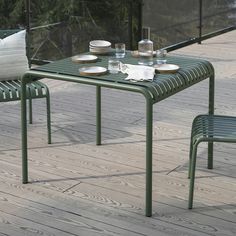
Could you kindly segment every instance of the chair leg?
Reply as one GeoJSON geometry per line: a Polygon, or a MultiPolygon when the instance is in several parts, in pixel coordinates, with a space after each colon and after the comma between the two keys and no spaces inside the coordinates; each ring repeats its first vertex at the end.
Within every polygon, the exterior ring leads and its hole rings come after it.
{"type": "Polygon", "coordinates": [[[190,179],[191,171],[191,167],[192,153],[192,148],[193,146],[192,139],[191,137],[190,146],[189,158],[188,173],[188,179],[190,179]]]}
{"type": "Polygon", "coordinates": [[[47,117],[47,122],[48,138],[48,144],[51,144],[51,115],[50,100],[50,96],[48,88],[46,90],[46,101],[47,117]]]}
{"type": "Polygon", "coordinates": [[[30,93],[30,89],[29,91],[29,97],[28,101],[29,107],[29,124],[32,124],[33,123],[33,119],[32,106],[32,99],[30,93]]]}
{"type": "Polygon", "coordinates": [[[190,209],[192,209],[193,201],[194,188],[195,174],[196,160],[197,152],[197,148],[198,144],[196,144],[192,146],[192,153],[190,165],[191,165],[190,178],[189,196],[188,207],[190,209]]]}
{"type": "MultiPolygon", "coordinates": [[[[215,88],[215,75],[213,72],[213,75],[208,79],[210,79],[209,82],[209,115],[213,115],[214,113],[214,104],[215,88]]],[[[208,142],[208,169],[213,169],[213,142],[208,142]]],[[[212,67],[213,71],[215,70],[212,67]]]]}
{"type": "Polygon", "coordinates": [[[213,142],[208,142],[208,169],[213,169],[213,142]]]}

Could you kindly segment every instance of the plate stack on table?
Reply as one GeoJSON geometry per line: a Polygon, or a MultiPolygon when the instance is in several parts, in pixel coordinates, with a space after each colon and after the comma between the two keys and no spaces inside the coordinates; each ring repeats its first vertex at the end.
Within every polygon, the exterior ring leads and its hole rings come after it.
{"type": "Polygon", "coordinates": [[[109,54],[111,51],[111,43],[109,41],[101,40],[94,40],[89,43],[89,51],[94,54],[109,54]]]}

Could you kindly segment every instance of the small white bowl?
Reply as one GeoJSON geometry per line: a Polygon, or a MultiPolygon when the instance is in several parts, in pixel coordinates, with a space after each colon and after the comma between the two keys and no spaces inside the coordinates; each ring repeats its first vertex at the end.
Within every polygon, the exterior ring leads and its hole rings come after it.
{"type": "Polygon", "coordinates": [[[110,47],[111,45],[112,44],[108,41],[102,40],[92,40],[94,41],[90,41],[89,45],[93,47],[110,47]]]}
{"type": "Polygon", "coordinates": [[[111,48],[109,47],[107,48],[89,48],[89,51],[94,54],[99,54],[97,55],[102,54],[100,55],[105,54],[109,54],[111,52],[111,48]]]}

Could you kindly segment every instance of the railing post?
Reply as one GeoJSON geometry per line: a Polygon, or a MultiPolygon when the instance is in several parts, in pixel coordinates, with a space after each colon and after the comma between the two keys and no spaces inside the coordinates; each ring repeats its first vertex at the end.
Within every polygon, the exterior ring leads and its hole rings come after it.
{"type": "Polygon", "coordinates": [[[199,0],[199,35],[198,44],[201,44],[202,34],[202,0],[199,0]]]}
{"type": "Polygon", "coordinates": [[[30,27],[30,0],[25,0],[25,5],[26,3],[25,7],[26,6],[25,13],[26,15],[25,14],[26,18],[26,29],[27,33],[29,33],[30,27]]]}
{"type": "MultiPolygon", "coordinates": [[[[143,4],[143,0],[141,0],[135,1],[132,0],[128,1],[128,8],[129,12],[128,23],[128,31],[129,49],[132,50],[136,49],[137,47],[137,42],[141,40],[142,36],[142,16],[143,4]],[[136,18],[137,20],[137,27],[138,28],[134,27],[134,21],[136,22],[136,18]]],[[[135,24],[136,27],[136,23],[135,24]]]]}
{"type": "Polygon", "coordinates": [[[139,17],[138,22],[138,34],[139,42],[142,38],[142,33],[143,19],[142,20],[143,16],[143,11],[142,13],[143,9],[143,0],[140,0],[139,4],[139,8],[138,12],[139,10],[138,17],[139,17]]]}
{"type": "Polygon", "coordinates": [[[128,23],[129,43],[129,49],[132,50],[133,50],[133,3],[131,0],[129,3],[129,15],[128,19],[129,17],[128,23]]]}

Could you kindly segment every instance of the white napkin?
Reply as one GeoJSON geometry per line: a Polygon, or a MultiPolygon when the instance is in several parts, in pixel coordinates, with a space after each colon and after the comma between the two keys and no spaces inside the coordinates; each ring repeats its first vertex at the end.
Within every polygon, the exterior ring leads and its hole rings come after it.
{"type": "Polygon", "coordinates": [[[129,74],[128,75],[125,79],[125,80],[138,81],[153,81],[153,80],[155,73],[155,68],[147,66],[140,65],[122,64],[121,62],[120,67],[120,71],[125,74],[129,74]]]}

